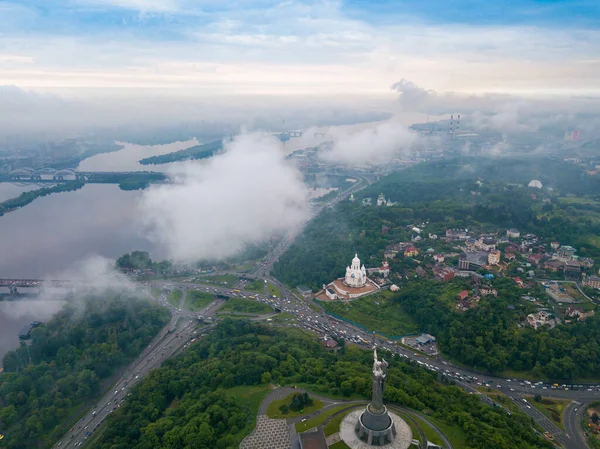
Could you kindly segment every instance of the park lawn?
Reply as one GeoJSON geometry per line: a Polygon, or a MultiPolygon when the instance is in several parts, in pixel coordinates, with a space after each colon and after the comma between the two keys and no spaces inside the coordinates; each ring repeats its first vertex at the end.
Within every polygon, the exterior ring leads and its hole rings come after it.
{"type": "Polygon", "coordinates": [[[258,293],[264,293],[265,289],[264,287],[265,287],[264,281],[257,279],[247,285],[243,288],[243,290],[248,291],[250,291],[258,293]]]}
{"type": "Polygon", "coordinates": [[[315,398],[311,398],[313,401],[313,405],[307,407],[300,411],[292,411],[291,409],[285,414],[280,411],[279,407],[283,405],[290,405],[292,401],[293,396],[300,393],[291,393],[291,394],[281,399],[273,401],[268,405],[266,414],[269,418],[276,419],[285,419],[291,417],[302,416],[314,412],[323,408],[324,404],[323,402],[315,398]]]}
{"type": "Polygon", "coordinates": [[[534,397],[527,397],[528,402],[546,416],[562,430],[565,431],[563,419],[563,412],[565,408],[572,400],[561,400],[542,397],[542,402],[535,401],[534,397]]]}
{"type": "Polygon", "coordinates": [[[190,290],[192,291],[188,291],[186,300],[184,308],[193,312],[198,311],[203,309],[215,300],[215,296],[209,293],[190,290]]]}
{"type": "Polygon", "coordinates": [[[271,390],[268,385],[262,385],[258,386],[238,386],[226,389],[226,391],[237,398],[239,398],[243,404],[247,406],[254,414],[258,413],[259,406],[263,400],[271,390]]]}
{"type": "Polygon", "coordinates": [[[307,420],[303,422],[299,422],[295,424],[296,431],[300,433],[319,426],[328,418],[337,412],[343,410],[348,407],[348,404],[344,405],[341,405],[327,409],[317,416],[313,418],[307,420]]]}
{"type": "MultiPolygon", "coordinates": [[[[352,407],[347,410],[334,417],[324,428],[324,432],[325,438],[338,432],[341,424],[342,420],[357,407],[352,407]]],[[[363,407],[365,406],[360,406],[363,407]]]]}
{"type": "Polygon", "coordinates": [[[251,300],[239,298],[230,298],[219,310],[219,312],[234,312],[252,314],[259,314],[257,315],[267,314],[273,312],[272,308],[266,304],[259,302],[251,300]]]}
{"type": "Polygon", "coordinates": [[[279,298],[283,297],[282,296],[281,290],[275,285],[268,283],[267,286],[269,295],[271,296],[275,296],[279,298]]]}
{"type": "Polygon", "coordinates": [[[178,308],[180,304],[183,293],[180,289],[175,289],[170,291],[167,297],[168,302],[175,307],[178,308]]]}
{"type": "Polygon", "coordinates": [[[429,421],[430,419],[450,441],[455,449],[463,449],[467,447],[467,439],[465,434],[462,428],[456,424],[450,424],[443,421],[428,417],[429,421]]]}
{"type": "MultiPolygon", "coordinates": [[[[419,426],[423,431],[428,441],[441,446],[443,445],[443,440],[433,428],[427,423],[422,419],[416,415],[410,414],[411,417],[416,421],[419,426]]],[[[415,434],[413,432],[413,438],[415,438],[415,434]]],[[[419,433],[416,433],[417,438],[419,435],[419,433]]],[[[409,423],[410,425],[410,421],[406,421],[409,423]]]]}
{"type": "Polygon", "coordinates": [[[387,337],[397,337],[416,333],[419,329],[417,324],[413,318],[403,310],[401,304],[393,302],[391,292],[386,291],[370,296],[354,300],[349,302],[327,301],[320,301],[319,304],[324,307],[327,312],[341,317],[357,324],[369,331],[375,331],[387,337]]]}

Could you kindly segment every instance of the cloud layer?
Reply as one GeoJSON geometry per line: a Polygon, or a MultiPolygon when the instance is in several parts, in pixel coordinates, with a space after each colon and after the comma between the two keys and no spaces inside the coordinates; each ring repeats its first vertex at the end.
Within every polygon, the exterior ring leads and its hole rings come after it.
{"type": "Polygon", "coordinates": [[[285,160],[281,141],[267,134],[261,133],[246,133],[225,144],[225,152],[202,163],[190,163],[185,165],[182,172],[176,174],[177,181],[171,185],[155,186],[146,191],[140,204],[140,211],[151,236],[173,259],[184,262],[205,259],[220,259],[232,256],[243,250],[247,245],[261,242],[278,233],[284,232],[300,225],[308,216],[308,193],[300,173],[285,160]]]}
{"type": "Polygon", "coordinates": [[[378,165],[389,162],[395,157],[407,156],[411,146],[418,140],[418,135],[405,127],[398,121],[393,119],[388,121],[374,124],[355,131],[342,128],[331,128],[327,134],[330,140],[329,144],[320,152],[320,156],[324,161],[344,164],[349,166],[378,165]]]}

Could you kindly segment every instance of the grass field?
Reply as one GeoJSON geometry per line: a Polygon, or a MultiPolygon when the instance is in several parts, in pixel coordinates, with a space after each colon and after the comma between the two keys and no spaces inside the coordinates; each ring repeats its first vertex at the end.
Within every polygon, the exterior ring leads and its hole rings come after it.
{"type": "Polygon", "coordinates": [[[241,403],[251,411],[252,415],[249,426],[241,430],[235,437],[240,440],[251,432],[256,427],[256,417],[260,405],[263,400],[271,390],[268,386],[237,386],[224,390],[240,400],[241,403]]]}
{"type": "Polygon", "coordinates": [[[290,410],[285,414],[280,411],[279,407],[283,405],[290,405],[292,401],[293,395],[299,393],[292,393],[284,398],[277,400],[273,401],[268,405],[267,410],[267,417],[275,419],[285,419],[291,417],[300,416],[308,414],[314,412],[323,408],[324,404],[323,402],[315,398],[311,398],[314,404],[300,411],[294,411],[290,410]]]}
{"type": "MultiPolygon", "coordinates": [[[[418,424],[425,434],[426,438],[431,442],[438,445],[443,445],[443,441],[436,431],[428,424],[425,421],[414,415],[410,415],[418,424]]],[[[414,434],[413,437],[414,439],[414,434]]]]}
{"type": "Polygon", "coordinates": [[[242,289],[246,291],[250,291],[263,294],[265,290],[264,287],[264,281],[258,279],[246,285],[246,286],[242,289]]]}
{"type": "Polygon", "coordinates": [[[324,433],[325,437],[332,435],[338,432],[342,420],[351,412],[356,408],[351,408],[346,411],[333,418],[324,428],[324,433]]]}
{"type": "Polygon", "coordinates": [[[180,289],[175,289],[170,291],[167,297],[168,302],[175,307],[179,307],[183,293],[180,289]]]}
{"type": "Polygon", "coordinates": [[[272,308],[266,304],[250,300],[239,298],[230,298],[219,310],[219,312],[233,312],[253,314],[259,314],[257,315],[267,314],[273,312],[272,308]]]}
{"type": "Polygon", "coordinates": [[[355,300],[350,302],[324,301],[318,303],[324,307],[327,312],[335,314],[360,325],[370,331],[375,331],[390,337],[393,337],[416,333],[419,327],[412,317],[403,310],[399,304],[391,302],[391,292],[382,292],[375,295],[355,300]]]}
{"type": "Polygon", "coordinates": [[[450,441],[455,449],[463,449],[467,447],[467,441],[466,436],[462,428],[456,424],[450,424],[443,421],[437,420],[430,417],[431,422],[437,426],[444,434],[450,441]]]}
{"type": "Polygon", "coordinates": [[[565,429],[563,419],[563,412],[565,408],[572,400],[565,400],[551,399],[543,397],[541,402],[535,401],[533,397],[527,397],[529,404],[537,409],[541,412],[546,416],[560,428],[564,431],[565,429]]]}
{"type": "Polygon", "coordinates": [[[234,285],[238,280],[238,276],[227,274],[222,275],[206,276],[205,277],[197,278],[198,282],[214,284],[219,285],[234,285]]]}
{"type": "Polygon", "coordinates": [[[320,425],[328,418],[337,412],[349,406],[347,405],[340,405],[326,410],[319,415],[313,418],[307,420],[303,422],[296,423],[295,426],[297,432],[303,432],[320,425]]]}
{"type": "Polygon", "coordinates": [[[191,311],[197,311],[201,310],[207,306],[215,300],[215,296],[211,294],[205,292],[195,291],[188,291],[184,308],[191,311]]]}
{"type": "Polygon", "coordinates": [[[283,323],[293,323],[297,321],[297,319],[292,315],[286,312],[283,312],[272,318],[273,323],[274,322],[283,323]]]}
{"type": "Polygon", "coordinates": [[[268,292],[270,296],[275,296],[279,298],[283,297],[282,296],[281,290],[276,286],[270,283],[267,284],[268,288],[268,292]]]}

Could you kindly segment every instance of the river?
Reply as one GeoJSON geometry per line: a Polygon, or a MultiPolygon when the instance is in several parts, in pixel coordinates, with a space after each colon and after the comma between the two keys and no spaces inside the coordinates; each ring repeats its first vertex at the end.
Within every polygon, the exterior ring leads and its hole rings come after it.
{"type": "Polygon", "coordinates": [[[10,301],[0,302],[0,366],[3,357],[9,351],[18,347],[19,343],[18,333],[23,326],[34,321],[44,321],[50,319],[54,313],[58,311],[63,306],[64,302],[58,301],[22,300],[18,301],[10,301]]]}

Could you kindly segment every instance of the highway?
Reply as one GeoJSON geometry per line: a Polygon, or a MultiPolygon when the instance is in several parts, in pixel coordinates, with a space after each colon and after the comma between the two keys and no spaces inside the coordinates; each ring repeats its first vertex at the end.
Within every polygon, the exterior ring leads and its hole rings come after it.
{"type": "MultiPolygon", "coordinates": [[[[127,368],[125,373],[104,395],[53,447],[58,448],[75,448],[81,446],[104,421],[110,414],[117,409],[129,394],[131,387],[141,380],[152,370],[160,366],[164,361],[172,356],[195,339],[211,330],[213,326],[208,326],[201,328],[197,328],[198,320],[175,313],[169,323],[157,336],[134,362],[127,368]],[[168,332],[177,324],[176,332],[168,332]]],[[[213,314],[218,308],[214,302],[200,313],[208,316],[213,314]]],[[[166,303],[166,297],[161,297],[159,301],[164,300],[166,303]]]]}
{"type": "MultiPolygon", "coordinates": [[[[293,326],[314,332],[322,337],[344,338],[346,342],[356,344],[366,349],[370,347],[373,336],[364,330],[315,311],[309,307],[306,301],[293,294],[283,285],[268,275],[272,266],[291,244],[295,236],[289,236],[275,246],[248,277],[263,279],[276,285],[282,293],[281,299],[268,295],[265,284],[265,293],[259,294],[231,287],[180,281],[156,281],[151,284],[163,291],[157,302],[173,312],[173,320],[153,341],[114,386],[104,396],[54,447],[78,447],[94,432],[112,411],[119,407],[133,385],[198,335],[208,331],[210,327],[196,330],[196,318],[200,316],[212,318],[223,301],[216,300],[200,312],[184,311],[184,305],[187,291],[191,289],[233,297],[251,298],[292,315],[298,320],[293,326]],[[166,299],[167,291],[173,288],[180,288],[185,292],[178,307],[174,307],[166,299]],[[166,332],[179,320],[178,330],[170,334],[166,332]]],[[[549,384],[534,383],[529,381],[494,377],[471,372],[455,366],[439,357],[427,357],[399,344],[376,337],[375,341],[378,347],[390,352],[389,357],[409,360],[450,379],[470,393],[479,395],[482,401],[493,404],[492,400],[477,391],[475,387],[488,385],[503,392],[525,413],[532,418],[545,430],[553,434],[556,441],[568,449],[580,449],[586,447],[580,434],[580,417],[584,406],[569,406],[565,412],[566,435],[557,426],[527,402],[523,400],[523,396],[539,394],[543,396],[575,400],[582,404],[600,399],[600,385],[584,385],[556,388],[549,384]]],[[[314,217],[322,208],[340,201],[345,195],[363,188],[362,181],[345,191],[330,204],[320,207],[314,217]]]]}

